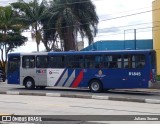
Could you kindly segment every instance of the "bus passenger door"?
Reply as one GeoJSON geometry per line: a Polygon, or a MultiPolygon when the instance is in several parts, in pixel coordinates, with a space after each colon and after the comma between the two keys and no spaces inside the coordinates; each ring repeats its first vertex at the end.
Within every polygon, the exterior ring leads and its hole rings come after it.
{"type": "Polygon", "coordinates": [[[8,67],[7,74],[8,84],[20,84],[20,56],[18,53],[17,55],[11,56],[8,57],[8,67]]]}
{"type": "Polygon", "coordinates": [[[36,85],[41,86],[47,86],[47,69],[43,68],[39,69],[36,69],[36,85]],[[37,82],[38,82],[38,83],[37,84],[37,82]]]}
{"type": "Polygon", "coordinates": [[[36,57],[36,68],[37,66],[36,71],[36,80],[39,82],[35,85],[42,86],[47,86],[47,73],[48,61],[48,57],[45,55],[40,55],[36,57]]]}

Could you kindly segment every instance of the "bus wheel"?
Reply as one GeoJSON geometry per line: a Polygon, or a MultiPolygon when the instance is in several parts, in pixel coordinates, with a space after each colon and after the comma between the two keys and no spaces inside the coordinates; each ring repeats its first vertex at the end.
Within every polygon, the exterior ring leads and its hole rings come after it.
{"type": "Polygon", "coordinates": [[[29,78],[25,80],[25,88],[28,89],[34,89],[35,88],[35,84],[33,79],[29,78]]]}
{"type": "Polygon", "coordinates": [[[90,91],[97,93],[102,91],[103,87],[102,88],[102,83],[98,80],[91,80],[90,84],[89,82],[89,87],[90,91]]]}

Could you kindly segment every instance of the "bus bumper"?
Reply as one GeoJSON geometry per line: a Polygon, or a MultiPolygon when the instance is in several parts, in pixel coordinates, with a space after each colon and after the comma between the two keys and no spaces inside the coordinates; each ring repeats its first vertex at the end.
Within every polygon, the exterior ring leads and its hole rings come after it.
{"type": "Polygon", "coordinates": [[[160,89],[160,82],[152,82],[151,79],[148,83],[148,88],[155,89],[160,89]]]}

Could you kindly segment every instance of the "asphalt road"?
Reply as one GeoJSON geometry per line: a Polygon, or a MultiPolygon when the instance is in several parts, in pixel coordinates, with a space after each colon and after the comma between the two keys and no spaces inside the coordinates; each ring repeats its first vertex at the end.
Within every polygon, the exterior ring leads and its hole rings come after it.
{"type": "MultiPolygon", "coordinates": [[[[117,97],[121,98],[122,97],[134,99],[151,99],[160,100],[160,89],[130,89],[116,90],[106,91],[102,93],[92,93],[87,89],[77,89],[63,88],[53,87],[49,87],[43,90],[37,90],[39,89],[32,90],[28,90],[23,87],[24,86],[14,85],[9,85],[5,82],[0,82],[0,94],[1,98],[3,96],[3,92],[18,92],[38,94],[40,93],[45,94],[43,93],[60,94],[69,94],[73,95],[78,94],[83,96],[84,95],[90,95],[106,97],[105,96],[117,97]]],[[[136,103],[126,102],[126,105],[123,106],[131,105],[131,110],[132,109],[131,113],[123,113],[126,114],[139,114],[137,113],[132,113],[133,111],[138,110],[135,112],[137,112],[142,108],[147,105],[146,109],[155,110],[157,111],[150,111],[146,112],[146,110],[140,114],[158,114],[159,116],[159,106],[150,104],[142,103],[136,103]],[[133,107],[132,104],[136,104],[138,105],[136,107],[142,106],[139,108],[132,108],[133,107]],[[153,106],[154,108],[154,109],[152,108],[153,106]]],[[[0,110],[4,110],[2,114],[6,113],[11,114],[4,108],[8,105],[6,104],[18,104],[20,103],[16,101],[19,97],[27,99],[24,99],[22,100],[25,100],[20,102],[21,103],[25,102],[31,98],[26,98],[27,97],[31,97],[29,96],[22,96],[12,95],[11,98],[14,100],[12,101],[5,101],[7,97],[11,97],[9,96],[11,95],[4,95],[4,98],[1,99],[1,103],[5,103],[4,106],[1,106],[1,108],[0,110]]],[[[71,107],[80,107],[81,111],[83,108],[87,113],[87,109],[92,109],[92,107],[88,106],[86,106],[90,104],[84,102],[85,99],[82,99],[83,103],[82,102],[83,107],[77,106],[77,102],[76,105],[71,107]]],[[[97,124],[97,122],[87,122],[81,121],[77,122],[73,121],[75,122],[69,122],[70,123],[73,124],[97,124]]],[[[122,103],[126,101],[120,102],[122,101],[110,101],[111,105],[110,103],[111,106],[117,103],[116,107],[117,106],[121,107],[122,106],[118,103],[122,103]]],[[[51,98],[49,97],[44,96],[34,97],[39,99],[45,101],[43,100],[47,98],[52,99],[55,101],[56,97],[51,98]]],[[[99,100],[99,103],[94,105],[100,104],[104,101],[105,103],[106,100],[101,101],[101,100],[88,99],[91,106],[93,100],[98,102],[99,100]]],[[[112,107],[108,107],[110,110],[108,111],[114,112],[111,114],[115,114],[119,112],[120,116],[122,114],[120,110],[122,109],[117,109],[117,112],[112,110],[111,108],[112,107]]],[[[115,124],[120,123],[118,124],[123,124],[125,123],[123,122],[119,122],[113,121],[115,122],[107,122],[107,124],[115,124]]],[[[67,98],[67,104],[71,101],[76,101],[79,99],[75,98],[73,99],[67,98]]],[[[52,124],[53,122],[51,121],[52,122],[48,122],[36,123],[39,124],[52,124]]],[[[56,124],[68,124],[68,123],[68,122],[54,122],[56,124]]],[[[93,110],[100,111],[98,110],[102,108],[104,109],[105,107],[99,107],[93,110]]],[[[159,122],[150,122],[147,124],[158,124],[159,122]]],[[[54,107],[59,107],[59,105],[57,103],[51,106],[54,107]]],[[[64,107],[65,102],[62,102],[63,105],[60,106],[61,108],[65,108],[64,107]]],[[[136,123],[139,124],[146,124],[146,122],[138,123],[140,122],[136,123]]],[[[58,99],[66,99],[64,98],[58,97],[58,99]]],[[[74,111],[74,109],[73,108],[73,112],[78,112],[78,110],[74,111]]],[[[127,112],[129,112],[129,111],[130,110],[126,109],[127,112]]],[[[129,122],[134,124],[135,122],[130,122],[129,122]]],[[[20,113],[23,114],[28,114],[26,113],[20,113]]],[[[127,122],[124,124],[128,124],[129,123],[127,122]]],[[[3,123],[6,124],[11,124],[9,123],[3,123]]],[[[34,110],[31,112],[34,113],[34,110]]],[[[32,102],[34,99],[30,101],[32,102]]],[[[22,108],[22,112],[24,111],[22,108]]],[[[33,104],[36,105],[36,104],[37,103],[33,104]]],[[[47,105],[49,104],[47,103],[46,103],[47,105]]],[[[4,104],[0,104],[1,105],[3,105],[4,104]]],[[[103,105],[106,106],[106,104],[103,105]]],[[[30,107],[33,108],[35,107],[30,107]]],[[[43,110],[42,113],[44,112],[43,110]]],[[[112,113],[107,113],[110,114],[112,113]]]]}
{"type": "MultiPolygon", "coordinates": [[[[84,122],[90,121],[90,124],[93,120],[94,121],[98,123],[115,124],[127,124],[131,122],[133,122],[137,124],[139,124],[137,120],[137,119],[142,118],[143,120],[141,124],[156,124],[153,122],[159,123],[160,119],[160,108],[159,104],[149,104],[141,103],[129,102],[119,101],[101,100],[91,99],[71,98],[55,97],[37,96],[33,96],[11,95],[5,95],[1,94],[0,97],[0,115],[6,116],[10,116],[10,115],[14,116],[19,115],[18,117],[21,115],[25,117],[28,115],[28,116],[35,117],[40,117],[43,119],[38,119],[39,122],[44,121],[52,121],[59,119],[59,121],[63,121],[67,120],[65,123],[67,124],[71,123],[67,121],[74,120],[81,120],[81,122],[74,124],[85,124],[84,122]],[[157,120],[155,120],[149,121],[148,118],[153,118],[157,120]],[[122,121],[126,121],[125,123],[122,121]]],[[[26,118],[26,122],[37,122],[26,118]]],[[[15,118],[13,119],[9,119],[13,121],[13,122],[18,120],[15,118]]],[[[21,123],[21,119],[17,121],[21,123]]],[[[54,124],[53,122],[51,123],[54,124]]]]}
{"type": "Polygon", "coordinates": [[[103,96],[120,97],[121,99],[121,97],[137,99],[153,99],[160,100],[160,89],[131,89],[115,90],[105,91],[102,93],[92,93],[87,89],[75,89],[67,88],[51,87],[47,87],[46,89],[42,90],[38,89],[32,90],[28,90],[23,87],[24,86],[14,85],[9,85],[5,82],[0,82],[0,92],[13,91],[23,92],[28,93],[55,93],[72,94],[77,94],[88,95],[103,96]]]}

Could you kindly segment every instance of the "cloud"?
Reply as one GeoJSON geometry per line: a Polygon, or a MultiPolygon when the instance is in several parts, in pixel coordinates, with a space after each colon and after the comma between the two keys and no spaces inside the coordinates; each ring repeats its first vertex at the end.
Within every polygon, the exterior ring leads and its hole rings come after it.
{"type": "Polygon", "coordinates": [[[108,28],[98,29],[98,33],[108,33],[112,32],[112,33],[121,31],[119,28],[115,27],[112,27],[108,28]]]}

